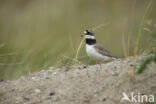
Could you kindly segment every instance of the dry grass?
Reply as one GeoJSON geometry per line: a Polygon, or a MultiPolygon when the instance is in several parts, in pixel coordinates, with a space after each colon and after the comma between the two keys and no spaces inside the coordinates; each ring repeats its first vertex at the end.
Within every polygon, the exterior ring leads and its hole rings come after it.
{"type": "MultiPolygon", "coordinates": [[[[62,1],[47,1],[39,0],[35,1],[27,0],[18,0],[12,1],[6,0],[4,1],[0,1],[0,64],[0,79],[15,79],[23,75],[40,70],[45,69],[51,66],[73,65],[80,62],[84,64],[94,64],[93,60],[89,60],[86,54],[84,49],[85,45],[82,45],[82,42],[80,38],[81,33],[86,29],[94,29],[96,37],[99,43],[109,50],[113,55],[120,57],[124,57],[132,55],[137,52],[133,52],[135,47],[138,47],[134,50],[146,49],[149,48],[149,44],[143,45],[141,40],[149,39],[135,34],[142,34],[137,32],[138,28],[142,32],[142,26],[138,26],[140,20],[142,16],[146,14],[143,10],[147,8],[147,3],[152,1],[137,1],[135,0],[118,2],[120,1],[100,0],[90,2],[90,0],[80,0],[76,2],[72,0],[62,1]],[[126,17],[125,29],[123,30],[122,24],[126,17]],[[126,39],[124,43],[122,43],[123,31],[124,33],[124,39],[126,39]],[[135,43],[139,45],[136,45],[133,44],[136,38],[140,40],[135,43]],[[126,11],[135,11],[132,14],[126,11]],[[124,45],[125,49],[121,46],[124,45]]],[[[155,1],[154,0],[150,8],[150,12],[151,12],[149,16],[152,20],[153,25],[155,22],[155,10],[154,5],[155,1]]],[[[145,22],[147,19],[145,15],[145,22]]],[[[147,14],[149,14],[149,10],[147,14]]]]}

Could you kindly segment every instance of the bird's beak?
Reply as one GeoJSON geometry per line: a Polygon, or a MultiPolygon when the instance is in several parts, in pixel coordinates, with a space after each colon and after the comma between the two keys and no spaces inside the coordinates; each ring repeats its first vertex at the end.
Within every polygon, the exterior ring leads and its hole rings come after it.
{"type": "Polygon", "coordinates": [[[85,35],[86,34],[82,34],[81,37],[84,37],[85,35]]]}

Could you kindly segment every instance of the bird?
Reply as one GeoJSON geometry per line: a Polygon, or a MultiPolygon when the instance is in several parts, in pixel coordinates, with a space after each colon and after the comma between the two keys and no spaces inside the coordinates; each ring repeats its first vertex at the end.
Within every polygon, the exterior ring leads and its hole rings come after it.
{"type": "Polygon", "coordinates": [[[111,54],[110,53],[110,52],[105,49],[102,45],[98,44],[95,38],[94,33],[92,30],[85,30],[83,34],[81,35],[85,38],[86,44],[86,52],[89,57],[97,62],[105,61],[105,62],[118,59],[118,58],[114,56],[111,54]]]}

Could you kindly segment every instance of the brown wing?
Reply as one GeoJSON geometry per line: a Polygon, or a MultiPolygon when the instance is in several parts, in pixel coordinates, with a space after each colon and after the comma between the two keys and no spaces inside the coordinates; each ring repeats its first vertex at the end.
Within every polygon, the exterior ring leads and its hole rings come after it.
{"type": "Polygon", "coordinates": [[[105,56],[113,57],[108,51],[99,44],[95,44],[94,46],[98,52],[104,55],[105,56]]]}

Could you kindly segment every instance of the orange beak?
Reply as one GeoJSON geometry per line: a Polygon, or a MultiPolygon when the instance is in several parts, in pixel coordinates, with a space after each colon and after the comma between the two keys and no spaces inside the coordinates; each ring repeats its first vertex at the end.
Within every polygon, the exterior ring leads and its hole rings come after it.
{"type": "Polygon", "coordinates": [[[84,34],[80,35],[84,37],[86,35],[84,34]]]}

